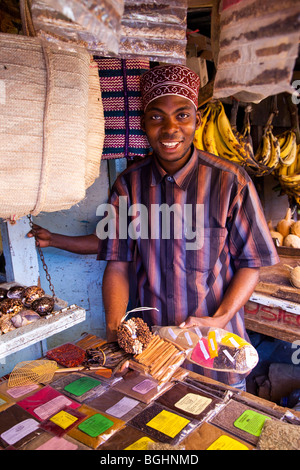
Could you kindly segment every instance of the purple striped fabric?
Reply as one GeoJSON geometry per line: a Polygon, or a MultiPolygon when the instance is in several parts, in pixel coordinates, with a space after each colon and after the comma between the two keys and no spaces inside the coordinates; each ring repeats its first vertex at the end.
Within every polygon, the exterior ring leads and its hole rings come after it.
{"type": "MultiPolygon", "coordinates": [[[[167,176],[153,155],[129,166],[116,181],[109,201],[118,209],[120,195],[127,197],[128,207],[140,203],[148,209],[145,227],[148,231],[144,239],[141,233],[134,231],[136,239],[129,236],[123,239],[118,238],[119,228],[117,223],[117,238],[100,240],[99,245],[98,259],[132,261],[136,261],[138,299],[136,304],[149,307],[155,307],[160,311],[150,310],[143,313],[143,318],[150,325],[178,325],[190,315],[195,316],[213,315],[222,300],[223,295],[237,268],[242,267],[260,267],[278,263],[278,256],[268,229],[260,202],[252,181],[245,171],[228,161],[202,151],[194,150],[191,159],[180,171],[171,177],[167,176]],[[184,224],[180,217],[176,218],[179,227],[183,231],[176,237],[176,224],[170,224],[171,228],[170,237],[162,238],[163,230],[161,222],[156,224],[151,219],[156,208],[162,204],[194,207],[197,202],[204,209],[203,246],[198,250],[187,249],[187,244],[190,240],[185,238],[184,224]],[[155,238],[154,229],[159,229],[159,239],[155,238]]],[[[242,309],[228,325],[227,329],[244,338],[249,339],[245,330],[242,309]]],[[[236,383],[241,377],[231,375],[228,379],[228,383],[236,383]]],[[[225,374],[221,373],[221,377],[214,374],[205,374],[226,382],[225,374]]],[[[132,224],[133,218],[128,216],[128,225],[132,224]]],[[[195,230],[196,217],[194,212],[193,222],[195,230]]]]}

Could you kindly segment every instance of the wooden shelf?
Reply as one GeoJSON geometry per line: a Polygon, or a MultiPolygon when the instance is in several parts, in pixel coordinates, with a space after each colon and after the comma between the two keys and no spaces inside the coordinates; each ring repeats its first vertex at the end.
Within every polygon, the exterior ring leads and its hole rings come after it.
{"type": "MultiPolygon", "coordinates": [[[[50,315],[43,317],[32,323],[8,332],[0,336],[0,359],[4,358],[10,355],[35,344],[42,341],[51,336],[70,328],[79,323],[83,322],[86,318],[86,310],[74,304],[67,307],[67,302],[57,298],[54,308],[54,310],[50,315]]],[[[0,287],[8,288],[17,283],[3,283],[0,287]]]]}

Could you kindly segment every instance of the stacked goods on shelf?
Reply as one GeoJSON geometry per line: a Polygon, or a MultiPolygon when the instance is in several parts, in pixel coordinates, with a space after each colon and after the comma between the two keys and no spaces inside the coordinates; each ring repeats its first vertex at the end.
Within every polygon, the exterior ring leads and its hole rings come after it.
{"type": "Polygon", "coordinates": [[[36,321],[42,317],[46,316],[52,312],[54,307],[54,301],[53,297],[46,296],[44,290],[37,286],[33,286],[25,287],[20,285],[16,285],[6,289],[2,287],[0,289],[0,335],[21,327],[36,321]]]}
{"type": "Polygon", "coordinates": [[[295,221],[292,216],[292,212],[291,208],[288,208],[284,218],[278,221],[277,226],[273,228],[272,221],[269,221],[268,224],[272,238],[277,240],[277,245],[293,248],[300,248],[300,221],[295,221]]]}

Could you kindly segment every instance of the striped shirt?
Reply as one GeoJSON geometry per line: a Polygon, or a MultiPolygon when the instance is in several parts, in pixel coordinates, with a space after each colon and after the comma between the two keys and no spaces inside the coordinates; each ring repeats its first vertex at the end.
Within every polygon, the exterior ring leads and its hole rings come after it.
{"type": "MultiPolygon", "coordinates": [[[[191,157],[185,166],[172,176],[163,171],[154,155],[128,167],[116,180],[109,201],[113,205],[116,217],[116,223],[111,237],[100,240],[98,258],[104,260],[135,261],[137,278],[137,305],[157,308],[143,313],[143,318],[150,325],[178,325],[190,316],[211,316],[215,313],[234,274],[238,268],[247,267],[257,268],[278,263],[279,259],[268,229],[258,195],[251,179],[246,172],[237,165],[208,153],[194,149],[191,157]]],[[[247,339],[242,308],[227,326],[227,330],[247,339]]],[[[236,382],[235,378],[231,377],[229,383],[236,382]]]]}

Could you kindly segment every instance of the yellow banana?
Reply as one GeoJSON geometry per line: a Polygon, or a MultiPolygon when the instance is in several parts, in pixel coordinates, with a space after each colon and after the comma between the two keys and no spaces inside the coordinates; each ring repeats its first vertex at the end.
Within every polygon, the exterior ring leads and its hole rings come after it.
{"type": "Polygon", "coordinates": [[[228,148],[230,152],[232,152],[238,158],[243,162],[243,158],[242,156],[244,151],[243,146],[239,141],[233,131],[229,120],[225,112],[224,105],[220,102],[219,106],[220,106],[217,117],[217,125],[221,136],[224,142],[228,148]]]}
{"type": "Polygon", "coordinates": [[[295,160],[297,156],[297,150],[296,139],[294,139],[290,148],[290,152],[284,158],[281,153],[280,157],[280,161],[281,165],[286,166],[290,166],[295,160]]]}
{"type": "Polygon", "coordinates": [[[216,148],[219,156],[224,158],[230,161],[241,164],[242,162],[241,158],[240,158],[228,148],[221,135],[218,126],[217,122],[218,114],[220,108],[219,106],[214,108],[214,135],[216,148]]]}
{"type": "Polygon", "coordinates": [[[269,132],[270,134],[270,129],[266,128],[264,131],[263,135],[256,152],[255,155],[255,160],[260,163],[264,165],[268,165],[267,164],[270,159],[271,155],[271,144],[270,137],[269,132]]]}
{"type": "Polygon", "coordinates": [[[273,133],[271,129],[270,128],[269,139],[270,137],[271,149],[271,155],[269,160],[267,164],[273,171],[278,167],[280,156],[280,147],[279,142],[277,138],[273,133]]]}
{"type": "Polygon", "coordinates": [[[207,119],[207,117],[209,113],[209,108],[207,105],[206,108],[202,111],[201,116],[201,123],[198,129],[196,130],[193,143],[194,143],[195,147],[201,150],[205,150],[204,144],[203,141],[203,132],[207,119]]]}
{"type": "Polygon", "coordinates": [[[277,136],[280,145],[281,153],[281,159],[283,160],[290,154],[293,144],[296,143],[296,134],[292,130],[288,130],[277,136]]]}
{"type": "Polygon", "coordinates": [[[215,126],[214,121],[215,113],[215,109],[211,106],[210,109],[204,128],[203,133],[203,143],[206,151],[207,151],[215,155],[219,156],[215,140],[215,131],[214,133],[215,126]]]}

